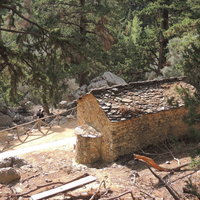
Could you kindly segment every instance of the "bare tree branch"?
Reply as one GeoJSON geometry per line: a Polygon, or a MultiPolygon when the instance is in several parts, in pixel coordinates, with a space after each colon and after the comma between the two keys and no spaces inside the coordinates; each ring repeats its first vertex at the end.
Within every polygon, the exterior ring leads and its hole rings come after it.
{"type": "Polygon", "coordinates": [[[8,32],[15,33],[25,34],[29,34],[33,35],[42,36],[40,34],[32,32],[21,31],[17,30],[10,29],[0,28],[0,31],[8,32]]]}

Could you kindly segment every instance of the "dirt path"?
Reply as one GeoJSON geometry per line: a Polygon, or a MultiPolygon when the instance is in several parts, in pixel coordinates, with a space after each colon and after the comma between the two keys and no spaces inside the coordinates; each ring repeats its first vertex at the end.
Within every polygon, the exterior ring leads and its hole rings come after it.
{"type": "Polygon", "coordinates": [[[16,156],[26,154],[33,152],[44,152],[59,148],[60,149],[72,149],[76,141],[76,139],[74,133],[74,129],[76,126],[76,121],[71,121],[59,126],[54,126],[51,130],[46,136],[42,136],[40,132],[37,131],[29,137],[25,143],[20,143],[19,141],[15,142],[9,150],[0,154],[0,159],[3,158],[11,156],[16,156]]]}

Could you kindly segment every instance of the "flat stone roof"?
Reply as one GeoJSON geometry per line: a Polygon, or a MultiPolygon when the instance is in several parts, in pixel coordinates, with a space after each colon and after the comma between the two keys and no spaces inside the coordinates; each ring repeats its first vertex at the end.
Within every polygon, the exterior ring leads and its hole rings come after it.
{"type": "Polygon", "coordinates": [[[114,122],[126,120],[146,114],[150,114],[172,109],[179,108],[185,105],[183,101],[178,94],[177,87],[187,88],[191,91],[195,91],[193,86],[185,82],[183,77],[179,78],[173,78],[158,80],[147,81],[135,82],[125,85],[119,85],[107,88],[96,89],[89,92],[94,95],[97,99],[101,108],[103,109],[109,119],[114,122]]]}

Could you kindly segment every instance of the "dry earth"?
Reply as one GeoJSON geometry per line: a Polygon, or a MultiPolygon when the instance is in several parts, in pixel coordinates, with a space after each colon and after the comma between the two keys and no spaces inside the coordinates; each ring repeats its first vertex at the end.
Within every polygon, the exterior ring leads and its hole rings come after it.
{"type": "MultiPolygon", "coordinates": [[[[29,199],[31,195],[50,189],[54,186],[60,186],[59,182],[66,182],[86,173],[87,173],[96,177],[97,181],[74,191],[70,192],[72,196],[69,198],[68,194],[60,194],[54,197],[48,198],[52,200],[65,199],[83,199],[78,196],[82,193],[86,191],[85,195],[88,195],[85,199],[90,199],[89,194],[93,194],[98,190],[100,182],[105,181],[107,190],[109,188],[112,193],[107,194],[106,198],[116,196],[129,190],[133,192],[133,196],[138,200],[149,199],[162,200],[171,200],[173,198],[162,184],[158,181],[144,164],[138,161],[134,161],[131,156],[125,156],[114,163],[106,165],[101,163],[97,163],[92,166],[79,165],[74,161],[75,153],[74,149],[75,139],[73,131],[76,124],[75,120],[61,126],[54,127],[52,131],[46,136],[42,137],[39,135],[32,136],[24,144],[16,143],[6,152],[0,154],[0,157],[5,157],[11,155],[17,155],[27,161],[29,165],[20,168],[21,180],[10,185],[0,185],[0,200],[29,199]],[[14,194],[22,194],[27,192],[30,192],[26,195],[16,197],[14,194]],[[31,191],[39,186],[44,186],[32,192],[31,191]]],[[[170,168],[178,166],[178,162],[172,157],[174,156],[179,159],[181,164],[191,162],[191,152],[193,152],[200,147],[197,143],[189,143],[187,144],[183,141],[180,142],[170,143],[171,147],[170,149],[166,145],[162,144],[156,147],[150,148],[140,153],[144,154],[145,152],[152,153],[145,155],[152,158],[158,163],[163,166],[170,168]]],[[[188,167],[187,166],[188,171],[178,172],[171,174],[167,172],[155,172],[161,177],[167,176],[167,182],[179,195],[179,199],[199,199],[195,196],[183,193],[183,187],[185,187],[187,181],[190,179],[197,187],[198,192],[200,192],[200,170],[194,170],[188,167]]],[[[132,199],[130,193],[120,198],[123,199],[132,199]]],[[[104,192],[105,190],[102,186],[100,191],[104,192]]]]}

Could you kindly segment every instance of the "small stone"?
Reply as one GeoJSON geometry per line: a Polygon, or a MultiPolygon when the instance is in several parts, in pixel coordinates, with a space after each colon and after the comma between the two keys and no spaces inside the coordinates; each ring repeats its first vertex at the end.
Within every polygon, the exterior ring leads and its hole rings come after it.
{"type": "Polygon", "coordinates": [[[131,103],[132,101],[132,100],[127,98],[123,98],[122,101],[122,103],[131,103]]]}
{"type": "Polygon", "coordinates": [[[109,110],[110,108],[111,107],[105,106],[100,107],[104,110],[109,110]]]}
{"type": "Polygon", "coordinates": [[[45,179],[45,182],[49,183],[53,181],[49,179],[45,179]]]}
{"type": "Polygon", "coordinates": [[[106,106],[110,107],[111,105],[111,103],[105,103],[106,106]]]}
{"type": "Polygon", "coordinates": [[[118,101],[119,101],[123,100],[119,97],[116,97],[114,98],[118,101]]]}
{"type": "Polygon", "coordinates": [[[120,106],[116,104],[112,104],[112,109],[119,109],[120,106]]]}
{"type": "Polygon", "coordinates": [[[134,160],[130,160],[130,162],[129,160],[127,164],[130,165],[135,165],[136,161],[134,160]]]}
{"type": "Polygon", "coordinates": [[[110,113],[112,114],[116,114],[116,110],[111,110],[110,113]]]}
{"type": "Polygon", "coordinates": [[[112,166],[112,168],[117,168],[118,166],[115,162],[112,166]]]}
{"type": "Polygon", "coordinates": [[[156,110],[159,111],[165,110],[165,107],[161,107],[156,110]]]}
{"type": "Polygon", "coordinates": [[[22,193],[23,192],[23,188],[22,188],[19,186],[15,186],[15,189],[17,193],[22,193]]]}
{"type": "Polygon", "coordinates": [[[154,112],[150,109],[148,109],[144,112],[150,113],[154,112]]]}
{"type": "Polygon", "coordinates": [[[118,88],[112,88],[111,90],[115,92],[118,91],[118,88]]]}

